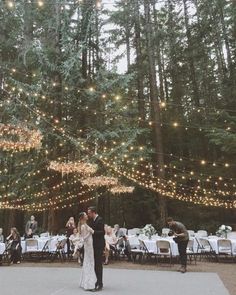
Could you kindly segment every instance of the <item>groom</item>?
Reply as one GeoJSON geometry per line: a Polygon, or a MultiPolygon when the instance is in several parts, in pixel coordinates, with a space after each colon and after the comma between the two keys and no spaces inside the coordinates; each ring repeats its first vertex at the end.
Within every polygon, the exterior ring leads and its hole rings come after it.
{"type": "Polygon", "coordinates": [[[97,280],[94,291],[98,291],[102,290],[103,286],[103,254],[105,247],[105,240],[104,236],[105,236],[104,224],[102,218],[98,215],[95,207],[89,207],[88,210],[88,215],[91,221],[90,225],[94,231],[93,238],[94,255],[95,263],[95,271],[97,278],[97,280]]]}

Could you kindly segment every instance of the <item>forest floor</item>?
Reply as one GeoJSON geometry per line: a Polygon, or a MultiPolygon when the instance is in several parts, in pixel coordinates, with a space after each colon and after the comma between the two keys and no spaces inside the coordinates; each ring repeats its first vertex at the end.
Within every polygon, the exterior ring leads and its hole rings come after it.
{"type": "MultiPolygon", "coordinates": [[[[188,272],[200,272],[213,273],[217,273],[228,290],[231,295],[236,295],[236,281],[235,277],[236,265],[235,263],[224,263],[222,262],[218,263],[212,262],[198,261],[196,266],[194,263],[188,266],[188,272]]],[[[159,265],[153,264],[141,264],[123,261],[111,261],[109,265],[104,267],[107,268],[117,269],[142,270],[147,270],[170,271],[176,271],[179,267],[179,265],[175,264],[170,267],[169,264],[164,264],[159,265]]],[[[40,263],[34,263],[24,262],[16,267],[20,267],[51,267],[55,268],[56,267],[78,267],[78,264],[75,262],[66,262],[62,263],[58,262],[52,263],[48,263],[44,262],[40,263]]]]}

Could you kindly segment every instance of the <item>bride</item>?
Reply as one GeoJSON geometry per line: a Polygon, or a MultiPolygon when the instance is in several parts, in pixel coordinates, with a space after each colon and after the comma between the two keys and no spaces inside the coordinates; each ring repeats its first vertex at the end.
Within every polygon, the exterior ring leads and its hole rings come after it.
{"type": "Polygon", "coordinates": [[[95,286],[97,280],[94,268],[95,265],[94,258],[93,239],[92,234],[94,233],[93,229],[88,226],[87,223],[88,218],[87,213],[83,212],[79,214],[78,232],[83,242],[84,246],[84,257],[80,287],[84,289],[85,290],[94,290],[95,286]]]}

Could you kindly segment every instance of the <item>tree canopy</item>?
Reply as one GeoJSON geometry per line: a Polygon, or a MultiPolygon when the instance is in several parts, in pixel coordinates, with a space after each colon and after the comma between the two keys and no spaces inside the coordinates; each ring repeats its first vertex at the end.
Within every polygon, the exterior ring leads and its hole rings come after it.
{"type": "Polygon", "coordinates": [[[212,231],[222,222],[234,223],[236,203],[236,132],[236,6],[233,0],[128,0],[106,1],[92,0],[74,1],[70,0],[28,1],[0,1],[0,81],[1,85],[0,100],[0,143],[9,140],[15,142],[27,142],[26,130],[39,131],[42,136],[41,147],[20,151],[15,148],[0,148],[0,222],[6,223],[6,227],[23,221],[29,213],[37,214],[43,230],[57,231],[62,228],[65,221],[62,217],[77,214],[91,204],[96,204],[107,223],[118,223],[132,227],[151,223],[159,227],[164,225],[167,214],[183,219],[188,226],[194,228],[207,227],[212,231]],[[98,165],[97,176],[116,177],[123,186],[136,186],[133,194],[123,193],[113,195],[105,186],[93,187],[82,185],[83,177],[77,173],[63,173],[49,169],[50,161],[69,163],[80,161],[98,165]],[[18,126],[23,132],[8,131],[5,126],[18,126]],[[121,72],[118,65],[122,63],[127,68],[121,72]]]}

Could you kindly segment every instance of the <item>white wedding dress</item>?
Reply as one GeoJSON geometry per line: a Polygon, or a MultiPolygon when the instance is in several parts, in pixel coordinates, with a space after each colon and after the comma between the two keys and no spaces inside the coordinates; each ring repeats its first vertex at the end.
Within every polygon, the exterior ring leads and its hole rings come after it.
{"type": "Polygon", "coordinates": [[[80,287],[86,290],[91,290],[95,288],[95,285],[97,280],[94,268],[95,264],[94,259],[93,238],[92,236],[93,232],[93,229],[91,228],[86,224],[83,224],[81,228],[81,237],[84,241],[84,257],[80,287]]]}

